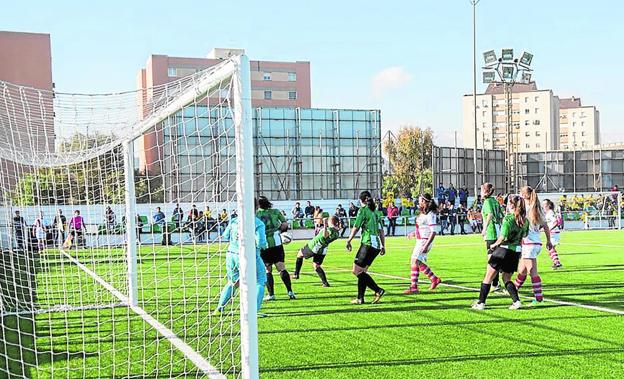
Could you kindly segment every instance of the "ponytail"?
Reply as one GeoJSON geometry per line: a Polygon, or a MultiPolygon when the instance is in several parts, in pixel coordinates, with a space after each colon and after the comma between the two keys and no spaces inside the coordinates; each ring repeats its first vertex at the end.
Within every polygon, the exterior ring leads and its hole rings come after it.
{"type": "Polygon", "coordinates": [[[520,196],[515,195],[510,199],[511,203],[514,207],[514,218],[517,225],[523,227],[526,220],[526,208],[525,204],[524,199],[520,196]]]}
{"type": "Polygon", "coordinates": [[[544,223],[544,217],[542,209],[540,205],[538,196],[536,192],[531,186],[526,186],[522,188],[520,192],[524,198],[528,199],[527,200],[529,212],[528,217],[532,225],[540,225],[544,223]]]}
{"type": "Polygon", "coordinates": [[[370,210],[374,212],[376,209],[376,205],[374,199],[373,200],[371,193],[366,190],[361,192],[359,196],[359,200],[363,203],[367,205],[370,210]]]}
{"type": "Polygon", "coordinates": [[[485,196],[483,197],[487,198],[491,197],[494,191],[494,186],[492,183],[486,182],[481,186],[484,190],[485,196]]]}

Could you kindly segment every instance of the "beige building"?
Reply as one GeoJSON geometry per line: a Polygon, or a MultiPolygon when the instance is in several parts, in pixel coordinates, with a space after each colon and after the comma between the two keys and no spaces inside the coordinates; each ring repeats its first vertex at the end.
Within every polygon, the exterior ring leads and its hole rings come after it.
{"type": "Polygon", "coordinates": [[[560,148],[563,150],[569,150],[589,148],[600,144],[599,112],[595,106],[582,106],[580,98],[573,97],[566,99],[560,99],[560,148]]]}
{"type": "MultiPolygon", "coordinates": [[[[516,84],[512,89],[511,103],[513,139],[514,151],[521,152],[552,150],[559,148],[559,100],[551,90],[538,90],[534,82],[530,84],[516,84]]],[[[477,148],[496,149],[506,149],[507,143],[507,111],[506,98],[503,85],[490,84],[485,93],[477,95],[477,148]]],[[[463,129],[464,147],[474,147],[474,108],[472,95],[463,95],[463,129]]]]}

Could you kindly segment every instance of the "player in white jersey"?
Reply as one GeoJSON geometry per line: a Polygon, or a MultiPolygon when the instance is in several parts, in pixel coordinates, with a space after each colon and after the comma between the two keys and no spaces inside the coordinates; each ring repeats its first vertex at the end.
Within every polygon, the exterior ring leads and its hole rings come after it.
{"type": "Polygon", "coordinates": [[[431,195],[426,193],[419,197],[419,202],[420,214],[416,220],[415,231],[408,234],[408,238],[416,238],[417,240],[411,258],[411,283],[410,288],[404,291],[405,294],[415,294],[419,292],[418,287],[418,278],[421,270],[427,275],[431,282],[430,290],[434,289],[441,283],[441,279],[436,276],[426,264],[428,254],[431,249],[433,241],[436,235],[437,219],[437,206],[431,195]]]}
{"type": "Polygon", "coordinates": [[[518,268],[518,274],[515,282],[515,286],[518,290],[526,279],[527,274],[530,274],[535,299],[532,305],[538,305],[542,303],[543,299],[541,279],[538,273],[537,258],[542,249],[541,234],[542,229],[546,233],[547,246],[549,249],[552,247],[550,231],[546,222],[537,194],[531,186],[526,186],[521,189],[520,193],[525,202],[529,224],[527,236],[522,239],[521,250],[521,257],[518,268]]]}
{"type": "Polygon", "coordinates": [[[560,242],[560,238],[562,221],[560,216],[556,215],[554,211],[554,205],[552,201],[548,199],[543,201],[542,206],[545,211],[545,216],[547,224],[551,234],[551,240],[553,245],[549,252],[551,259],[553,263],[552,268],[557,269],[562,267],[558,254],[556,247],[560,242]]]}

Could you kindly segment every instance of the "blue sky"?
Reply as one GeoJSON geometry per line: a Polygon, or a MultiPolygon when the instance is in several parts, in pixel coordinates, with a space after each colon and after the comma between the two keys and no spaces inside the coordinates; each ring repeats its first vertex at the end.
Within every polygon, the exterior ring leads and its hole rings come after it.
{"type": "MultiPolygon", "coordinates": [[[[461,95],[472,91],[472,51],[471,6],[469,0],[355,1],[211,1],[32,1],[6,1],[0,14],[0,30],[26,31],[50,33],[52,39],[53,77],[59,91],[100,92],[134,89],[136,71],[143,66],[149,54],[166,54],[176,56],[204,56],[213,47],[243,47],[253,60],[310,60],[312,69],[312,101],[314,107],[361,108],[381,109],[384,131],[407,124],[430,127],[436,131],[440,143],[451,144],[454,130],[461,132],[461,95]]],[[[534,77],[540,89],[551,88],[561,97],[578,96],[587,104],[596,104],[600,109],[603,141],[624,140],[624,74],[621,68],[624,57],[624,25],[621,21],[624,7],[621,1],[531,0],[481,0],[477,7],[478,56],[485,50],[509,47],[534,53],[534,77]]]]}

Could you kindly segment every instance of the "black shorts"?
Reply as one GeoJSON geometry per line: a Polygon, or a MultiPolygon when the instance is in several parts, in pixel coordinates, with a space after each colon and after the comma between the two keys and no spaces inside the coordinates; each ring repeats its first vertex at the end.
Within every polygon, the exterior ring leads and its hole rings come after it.
{"type": "Polygon", "coordinates": [[[364,244],[361,244],[357,252],[354,262],[357,265],[364,268],[370,266],[379,254],[381,250],[372,247],[364,244]]]}
{"type": "Polygon", "coordinates": [[[498,246],[495,251],[490,258],[488,262],[491,267],[500,272],[509,273],[513,273],[517,271],[519,261],[520,259],[521,253],[498,246]]]}
{"type": "Polygon", "coordinates": [[[322,264],[325,258],[325,255],[321,254],[315,254],[306,244],[301,250],[301,252],[304,256],[305,259],[312,258],[312,261],[317,264],[320,265],[322,264]]]}
{"type": "Polygon", "coordinates": [[[489,255],[489,253],[491,245],[495,243],[497,241],[495,240],[487,240],[485,241],[486,243],[486,251],[489,255]]]}
{"type": "Polygon", "coordinates": [[[284,250],[283,245],[271,247],[261,251],[261,257],[266,265],[270,265],[285,261],[285,254],[284,250]]]}

